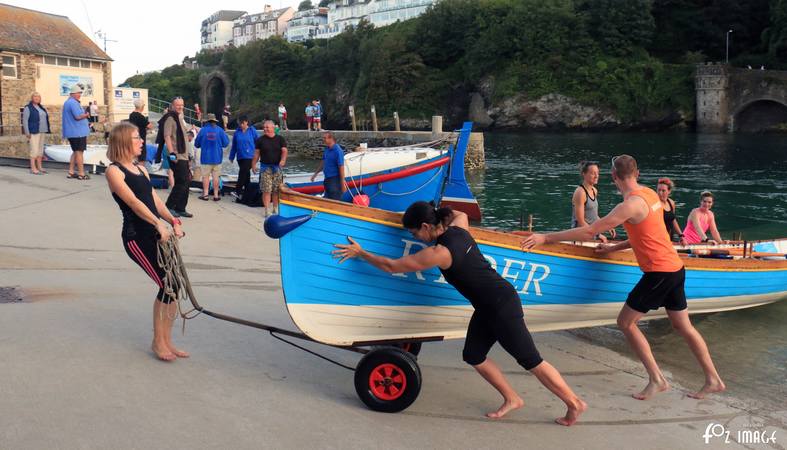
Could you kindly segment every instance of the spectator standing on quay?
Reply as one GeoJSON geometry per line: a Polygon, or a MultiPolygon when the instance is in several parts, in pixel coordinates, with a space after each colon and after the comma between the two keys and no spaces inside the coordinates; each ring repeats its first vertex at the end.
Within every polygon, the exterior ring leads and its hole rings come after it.
{"type": "Polygon", "coordinates": [[[279,102],[278,111],[277,109],[278,113],[279,124],[281,129],[286,130],[288,129],[287,124],[287,112],[286,108],[283,103],[284,102],[279,102]]]}
{"type": "Polygon", "coordinates": [[[313,122],[314,109],[310,101],[306,103],[305,112],[307,126],[307,130],[310,131],[312,130],[313,122]]]}
{"type": "Polygon", "coordinates": [[[266,120],[263,126],[263,135],[255,142],[255,152],[252,164],[254,172],[260,171],[260,186],[262,193],[262,199],[265,217],[271,214],[278,214],[279,198],[280,187],[283,182],[283,175],[282,170],[286,163],[288,151],[286,141],[283,137],[275,134],[274,122],[266,120]],[[256,168],[259,160],[260,168],[256,168]]]}
{"type": "MultiPolygon", "coordinates": [[[[89,105],[90,123],[94,124],[99,122],[99,109],[97,103],[97,101],[93,101],[89,103],[89,105]]],[[[106,130],[107,132],[110,130],[106,130]]],[[[95,127],[95,125],[92,126],[95,127]]]]}
{"type": "Polygon", "coordinates": [[[229,156],[229,161],[233,162],[236,157],[238,162],[239,170],[235,194],[240,200],[250,181],[250,174],[255,151],[255,143],[258,139],[258,135],[255,128],[249,126],[249,122],[246,116],[239,117],[239,128],[235,131],[232,141],[232,145],[229,156]]]}
{"type": "Polygon", "coordinates": [[[42,168],[43,153],[45,134],[49,134],[51,130],[48,113],[45,108],[41,105],[41,96],[38,92],[34,92],[31,96],[31,100],[25,107],[23,111],[23,131],[29,142],[30,173],[36,175],[48,173],[42,168]]]}
{"type": "Polygon", "coordinates": [[[231,115],[230,106],[228,103],[224,108],[221,114],[221,127],[224,129],[228,129],[229,124],[231,115]]]}
{"type": "Polygon", "coordinates": [[[223,150],[229,143],[229,139],[225,131],[218,126],[218,121],[213,113],[208,113],[206,123],[199,132],[194,142],[195,147],[201,149],[200,161],[201,165],[203,189],[203,195],[198,198],[207,201],[209,198],[209,181],[212,175],[213,187],[213,201],[220,201],[220,194],[219,190],[220,184],[221,169],[223,157],[223,150]]]}
{"type": "Polygon", "coordinates": [[[341,200],[342,196],[347,190],[347,185],[345,181],[344,162],[344,152],[335,139],[334,135],[330,132],[325,132],[323,136],[324,143],[326,147],[324,151],[323,158],[319,166],[311,178],[313,182],[319,172],[324,172],[324,179],[323,183],[324,187],[325,197],[334,200],[341,200]]]}
{"type": "Polygon", "coordinates": [[[322,130],[321,124],[322,108],[319,100],[313,100],[313,128],[318,131],[322,130]]]}
{"type": "MultiPolygon", "coordinates": [[[[133,102],[135,109],[129,116],[128,121],[137,127],[139,131],[139,135],[143,142],[145,144],[146,140],[147,131],[153,127],[153,125],[143,113],[145,105],[144,101],[140,99],[137,99],[133,102]]],[[[143,145],[139,161],[145,164],[145,169],[150,170],[150,166],[147,160],[147,149],[145,145],[143,145]]]]}
{"type": "Polygon", "coordinates": [[[172,168],[174,175],[174,185],[166,202],[166,206],[170,209],[175,217],[193,217],[193,215],[185,210],[188,202],[189,185],[191,174],[187,141],[187,126],[183,118],[184,102],[181,97],[176,97],[171,103],[168,113],[163,118],[162,139],[168,150],[176,155],[176,159],[172,168]]]}
{"type": "Polygon", "coordinates": [[[84,173],[84,154],[87,144],[87,137],[90,133],[88,122],[89,113],[84,112],[80,104],[80,101],[83,90],[81,86],[77,84],[71,88],[69,98],[64,102],[62,113],[62,136],[69,141],[72,150],[72,154],[70,160],[67,178],[83,180],[91,178],[84,173]],[[78,174],[73,173],[76,169],[78,174]]]}

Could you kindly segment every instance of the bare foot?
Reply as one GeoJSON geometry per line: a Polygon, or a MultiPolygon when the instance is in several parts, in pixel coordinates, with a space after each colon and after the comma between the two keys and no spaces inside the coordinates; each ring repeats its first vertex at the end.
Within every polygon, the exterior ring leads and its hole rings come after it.
{"type": "Polygon", "coordinates": [[[524,402],[521,398],[517,397],[513,400],[505,400],[504,402],[498,410],[494,412],[487,413],[486,417],[494,419],[497,419],[501,418],[509,412],[520,408],[524,406],[524,402]]]}
{"type": "Polygon", "coordinates": [[[580,415],[586,411],[588,406],[584,401],[578,399],[578,404],[574,406],[568,408],[566,415],[563,417],[555,419],[555,422],[561,425],[566,426],[570,426],[574,424],[578,419],[580,415]]]}
{"type": "Polygon", "coordinates": [[[167,346],[170,351],[176,356],[180,358],[189,358],[190,354],[188,352],[181,350],[177,348],[173,345],[172,344],[168,344],[167,346]]]}
{"type": "Polygon", "coordinates": [[[698,399],[703,399],[707,395],[713,393],[722,392],[726,389],[726,385],[722,382],[720,378],[715,379],[707,382],[698,392],[686,394],[691,398],[698,399]]]}
{"type": "Polygon", "coordinates": [[[166,346],[158,346],[153,342],[151,349],[157,357],[160,360],[169,362],[173,361],[177,359],[176,355],[171,352],[166,346]]]}
{"type": "Polygon", "coordinates": [[[640,400],[646,400],[650,398],[654,395],[665,391],[669,389],[669,385],[663,378],[661,381],[655,381],[651,380],[645,388],[640,392],[632,395],[633,398],[640,400]]]}

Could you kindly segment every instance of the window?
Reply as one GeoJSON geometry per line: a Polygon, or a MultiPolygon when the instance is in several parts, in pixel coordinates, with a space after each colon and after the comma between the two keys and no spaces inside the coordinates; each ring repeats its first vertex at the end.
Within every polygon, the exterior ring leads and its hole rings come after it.
{"type": "Polygon", "coordinates": [[[2,55],[2,76],[5,78],[17,78],[16,56],[10,55],[2,55]]]}
{"type": "Polygon", "coordinates": [[[69,66],[74,67],[80,67],[80,61],[76,59],[69,59],[69,66]]]}
{"type": "Polygon", "coordinates": [[[52,65],[56,65],[57,63],[57,58],[53,56],[44,56],[44,63],[47,64],[52,65]]]}
{"type": "Polygon", "coordinates": [[[84,60],[80,60],[80,66],[83,68],[88,68],[88,70],[91,66],[91,65],[90,61],[84,60]]]}

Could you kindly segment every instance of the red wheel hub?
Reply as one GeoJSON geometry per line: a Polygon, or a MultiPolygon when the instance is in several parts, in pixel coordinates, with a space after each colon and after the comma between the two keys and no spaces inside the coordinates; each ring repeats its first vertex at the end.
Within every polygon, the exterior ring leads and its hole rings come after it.
{"type": "Polygon", "coordinates": [[[405,374],[397,365],[389,363],[384,363],[374,368],[369,375],[369,386],[373,394],[378,398],[385,401],[393,401],[400,397],[405,391],[407,383],[405,374]]]}

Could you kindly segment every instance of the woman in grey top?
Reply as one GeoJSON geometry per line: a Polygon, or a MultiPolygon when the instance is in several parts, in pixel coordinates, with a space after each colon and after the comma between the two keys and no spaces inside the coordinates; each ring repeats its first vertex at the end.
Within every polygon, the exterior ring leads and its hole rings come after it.
{"type": "Polygon", "coordinates": [[[51,132],[48,113],[41,104],[41,97],[38,92],[34,92],[31,96],[31,100],[23,110],[23,131],[29,142],[30,150],[30,173],[37,175],[48,173],[42,168],[43,152],[45,135],[51,132]]]}
{"type": "MultiPolygon", "coordinates": [[[[572,228],[582,227],[590,225],[599,219],[598,196],[598,192],[596,186],[599,179],[599,168],[597,162],[589,161],[584,161],[580,163],[580,173],[582,177],[582,183],[575,189],[572,199],[572,228]]],[[[597,237],[603,242],[607,242],[606,237],[600,233],[597,237]]],[[[610,231],[611,238],[615,238],[615,232],[614,229],[610,231]]]]}

